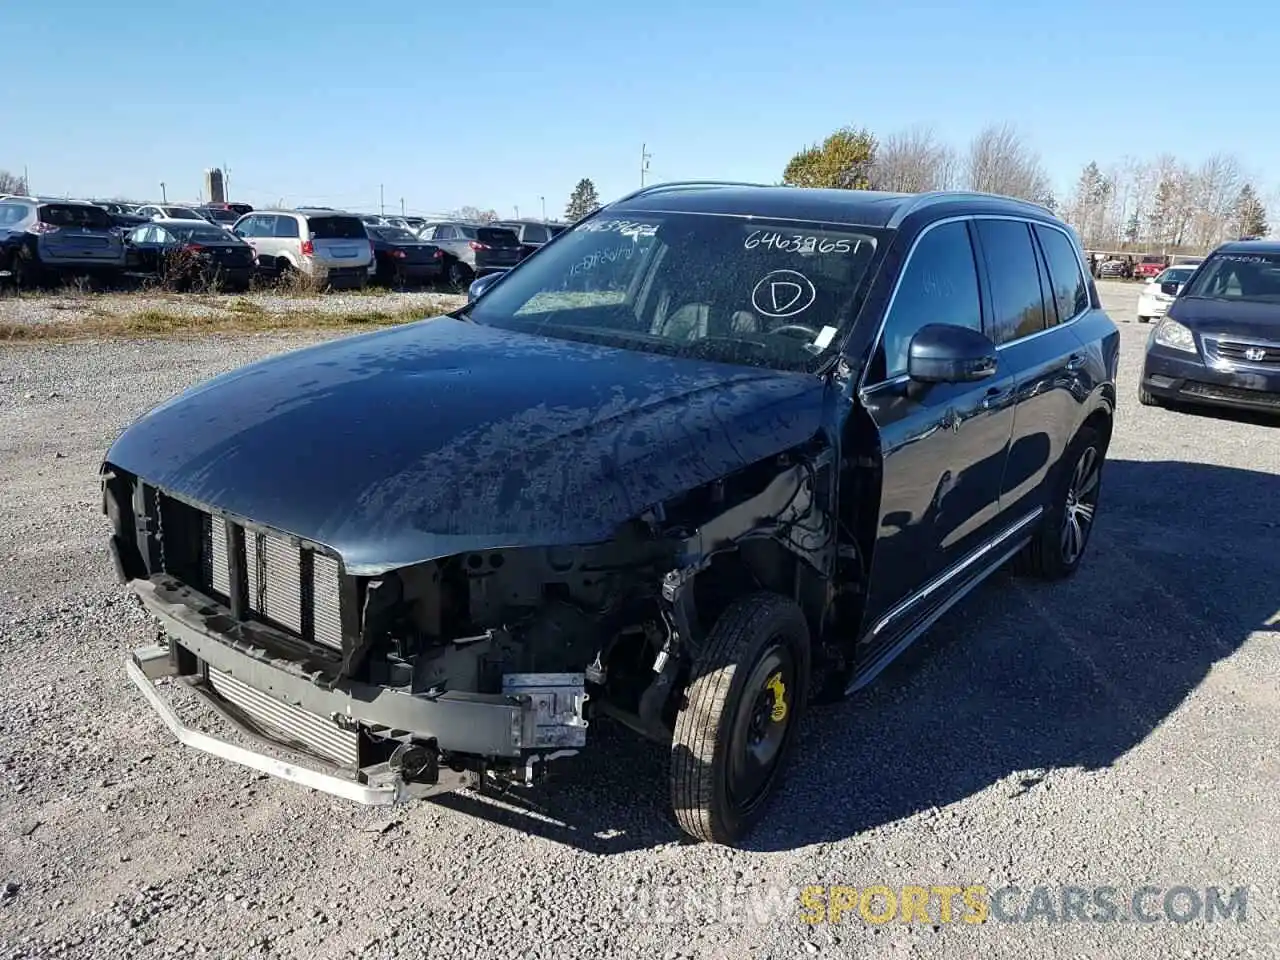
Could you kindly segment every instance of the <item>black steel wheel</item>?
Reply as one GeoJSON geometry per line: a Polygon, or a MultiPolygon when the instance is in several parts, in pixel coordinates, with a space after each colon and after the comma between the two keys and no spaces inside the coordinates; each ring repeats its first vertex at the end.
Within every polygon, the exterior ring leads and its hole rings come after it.
{"type": "Polygon", "coordinates": [[[1085,426],[1079,432],[1060,462],[1054,490],[1039,529],[1019,558],[1019,565],[1023,572],[1048,580],[1061,579],[1072,575],[1081,563],[1096,520],[1106,449],[1103,435],[1092,426],[1085,426]]]}
{"type": "Polygon", "coordinates": [[[674,813],[681,830],[697,840],[730,845],[740,839],[759,818],[775,788],[788,757],[808,691],[810,662],[809,632],[803,613],[793,601],[776,594],[762,592],[735,600],[716,621],[692,667],[690,683],[677,718],[673,737],[670,784],[674,813]]]}

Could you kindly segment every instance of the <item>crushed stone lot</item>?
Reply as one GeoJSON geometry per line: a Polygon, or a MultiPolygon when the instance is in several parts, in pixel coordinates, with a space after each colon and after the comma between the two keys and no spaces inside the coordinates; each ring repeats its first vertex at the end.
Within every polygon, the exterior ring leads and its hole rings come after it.
{"type": "Polygon", "coordinates": [[[1147,327],[1133,322],[1137,286],[1102,281],[1103,300],[1123,331],[1120,404],[1090,556],[1071,582],[1044,586],[1001,573],[951,613],[863,694],[808,713],[801,749],[769,817],[742,850],[684,844],[669,817],[663,751],[598,723],[592,749],[533,794],[534,812],[469,792],[392,810],[365,809],[255,774],[179,746],[124,676],[124,656],[157,632],[113,578],[96,472],[107,445],[133,417],[182,388],[257,358],[318,340],[324,333],[0,347],[0,960],[45,957],[326,957],[964,958],[1211,958],[1280,956],[1280,421],[1139,407],[1135,394],[1147,327]],[[1247,888],[1247,916],[1175,922],[1162,914],[1160,895],[1146,901],[1157,921],[1051,922],[1042,914],[1023,923],[942,921],[869,923],[853,909],[837,923],[802,923],[801,887],[1019,886],[1009,904],[1025,911],[1031,887],[1115,887],[1122,906],[1138,887],[1247,888]]]}

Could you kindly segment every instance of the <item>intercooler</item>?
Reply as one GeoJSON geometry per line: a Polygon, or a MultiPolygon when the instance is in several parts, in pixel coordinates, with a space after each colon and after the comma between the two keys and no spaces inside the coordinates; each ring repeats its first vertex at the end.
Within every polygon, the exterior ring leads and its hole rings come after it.
{"type": "Polygon", "coordinates": [[[239,710],[266,734],[286,743],[292,743],[353,770],[358,766],[358,733],[340,728],[330,720],[289,704],[283,703],[256,690],[230,675],[209,667],[208,679],[215,692],[239,710]]]}

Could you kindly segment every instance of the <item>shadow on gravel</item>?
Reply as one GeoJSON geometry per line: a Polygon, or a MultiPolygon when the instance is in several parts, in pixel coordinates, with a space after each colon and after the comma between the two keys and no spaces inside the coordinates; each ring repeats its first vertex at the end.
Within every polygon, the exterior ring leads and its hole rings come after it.
{"type": "MultiPolygon", "coordinates": [[[[1214,663],[1230,655],[1280,609],[1280,529],[1273,506],[1280,501],[1280,475],[1182,462],[1112,461],[1106,467],[1100,518],[1083,568],[1069,581],[1048,585],[1000,574],[941,621],[867,691],[846,702],[810,710],[786,783],[744,848],[772,852],[846,838],[1003,784],[1008,810],[1055,768],[1104,769],[1144,740],[1204,678],[1214,663]]],[[[668,811],[666,750],[600,724],[594,728],[592,750],[528,798],[556,823],[514,812],[466,793],[436,801],[475,816],[604,855],[681,840],[668,811]]],[[[974,828],[999,829],[994,821],[974,828]]]]}

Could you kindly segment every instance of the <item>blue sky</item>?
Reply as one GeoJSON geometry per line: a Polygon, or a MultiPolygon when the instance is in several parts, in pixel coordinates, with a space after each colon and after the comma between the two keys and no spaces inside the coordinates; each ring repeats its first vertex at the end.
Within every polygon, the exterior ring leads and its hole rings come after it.
{"type": "Polygon", "coordinates": [[[438,213],[467,203],[523,215],[559,215],[576,180],[591,177],[605,200],[638,186],[642,142],[652,155],[649,179],[715,178],[775,181],[793,152],[847,123],[882,133],[924,123],[958,147],[987,122],[1014,122],[1038,150],[1062,197],[1086,162],[1171,153],[1194,162],[1215,151],[1236,153],[1269,196],[1280,183],[1280,126],[1276,122],[1274,66],[1280,23],[1258,0],[1225,8],[1178,0],[1147,7],[1088,0],[970,0],[960,3],[811,0],[807,3],[547,0],[412,3],[335,0],[199,3],[194,0],[0,0],[0,34],[23,37],[8,73],[22,95],[6,97],[0,125],[0,169],[28,170],[36,192],[150,199],[165,181],[169,199],[195,200],[207,166],[228,165],[232,194],[251,203],[314,203],[377,211],[382,184],[387,207],[438,213]]]}

